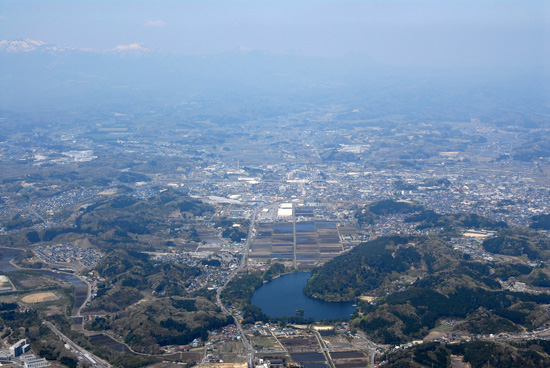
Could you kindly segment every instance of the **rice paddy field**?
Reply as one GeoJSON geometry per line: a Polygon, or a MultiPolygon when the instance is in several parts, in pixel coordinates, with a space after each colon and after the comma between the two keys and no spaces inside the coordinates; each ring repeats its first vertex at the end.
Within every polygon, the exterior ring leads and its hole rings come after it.
{"type": "Polygon", "coordinates": [[[281,262],[291,262],[299,268],[308,268],[317,265],[320,261],[333,258],[342,252],[344,248],[341,241],[338,228],[338,223],[334,221],[323,221],[317,220],[312,216],[306,216],[306,212],[297,212],[296,216],[303,221],[293,222],[260,223],[256,225],[257,235],[250,246],[249,257],[253,260],[266,262],[271,259],[281,262]]]}

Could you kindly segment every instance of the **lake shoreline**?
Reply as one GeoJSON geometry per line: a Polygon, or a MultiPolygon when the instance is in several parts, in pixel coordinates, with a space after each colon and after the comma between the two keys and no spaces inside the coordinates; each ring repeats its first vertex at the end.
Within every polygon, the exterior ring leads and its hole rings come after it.
{"type": "Polygon", "coordinates": [[[354,302],[329,302],[307,296],[303,290],[308,280],[311,276],[311,272],[293,272],[280,275],[265,283],[259,288],[255,290],[251,300],[251,304],[257,306],[267,315],[271,318],[295,317],[312,318],[316,321],[328,319],[348,319],[355,310],[354,302]]]}

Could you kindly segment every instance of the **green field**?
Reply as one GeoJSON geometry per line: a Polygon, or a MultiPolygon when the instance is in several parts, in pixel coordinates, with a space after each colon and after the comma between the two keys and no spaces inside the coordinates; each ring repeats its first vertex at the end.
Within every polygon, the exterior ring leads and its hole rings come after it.
{"type": "Polygon", "coordinates": [[[257,336],[259,337],[254,337],[252,340],[254,347],[262,346],[265,348],[269,348],[277,350],[283,350],[283,348],[279,343],[275,337],[269,336],[257,336]]]}

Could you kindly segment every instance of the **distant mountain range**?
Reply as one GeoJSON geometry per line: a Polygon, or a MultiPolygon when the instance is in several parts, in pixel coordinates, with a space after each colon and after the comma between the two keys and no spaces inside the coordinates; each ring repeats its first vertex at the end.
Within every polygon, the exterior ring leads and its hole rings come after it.
{"type": "Polygon", "coordinates": [[[157,101],[181,101],[189,98],[213,100],[217,101],[237,98],[241,101],[251,97],[266,96],[306,96],[343,87],[343,78],[350,78],[350,71],[358,68],[343,65],[340,60],[314,58],[296,54],[276,54],[257,50],[239,49],[212,55],[197,56],[168,53],[161,50],[146,48],[139,44],[119,45],[109,50],[94,50],[60,46],[39,40],[24,39],[12,41],[0,41],[0,109],[13,110],[36,108],[47,108],[61,106],[67,110],[91,104],[96,106],[108,104],[127,104],[157,101]]]}
{"type": "Polygon", "coordinates": [[[512,111],[516,108],[532,116],[535,111],[543,118],[548,85],[537,71],[481,69],[453,69],[383,66],[364,56],[333,58],[312,57],[293,53],[277,53],[241,48],[217,54],[197,56],[171,53],[145,47],[137,43],[117,46],[109,50],[95,50],[61,46],[38,40],[0,40],[0,110],[13,111],[83,111],[94,105],[93,111],[107,110],[134,105],[147,111],[179,104],[186,101],[207,101],[235,112],[242,108],[256,116],[261,111],[270,116],[282,114],[293,109],[307,109],[314,105],[325,106],[348,106],[365,112],[365,119],[398,114],[413,119],[425,120],[427,109],[431,120],[469,121],[472,116],[487,121],[515,121],[524,117],[512,111]]]}
{"type": "MultiPolygon", "coordinates": [[[[61,46],[45,42],[41,40],[21,39],[23,40],[4,40],[0,41],[0,53],[10,53],[14,54],[21,53],[39,52],[46,53],[60,53],[68,51],[75,51],[84,52],[92,54],[117,53],[118,54],[127,52],[140,53],[147,52],[153,54],[168,54],[160,50],[152,48],[147,48],[139,43],[133,43],[125,45],[118,45],[112,49],[100,50],[95,50],[88,48],[82,48],[61,46]]],[[[232,51],[219,54],[219,55],[236,54],[244,55],[271,54],[266,52],[241,47],[232,51]]]]}
{"type": "MultiPolygon", "coordinates": [[[[0,52],[9,53],[34,52],[32,51],[45,52],[60,52],[72,50],[80,50],[75,48],[69,47],[62,47],[44,42],[39,40],[22,39],[24,40],[18,40],[10,41],[6,40],[0,41],[0,52]]],[[[82,51],[91,51],[89,50],[79,49],[82,51]]]]}

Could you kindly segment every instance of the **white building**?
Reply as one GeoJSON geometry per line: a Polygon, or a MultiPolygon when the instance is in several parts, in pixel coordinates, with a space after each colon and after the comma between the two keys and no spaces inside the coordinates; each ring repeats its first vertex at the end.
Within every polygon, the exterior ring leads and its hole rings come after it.
{"type": "Polygon", "coordinates": [[[12,354],[11,353],[8,349],[4,349],[6,350],[0,350],[0,362],[7,362],[11,361],[12,354]]]}
{"type": "Polygon", "coordinates": [[[24,367],[27,368],[33,368],[38,367],[49,366],[49,362],[44,358],[39,358],[30,362],[24,362],[24,367]]]}
{"type": "Polygon", "coordinates": [[[27,339],[20,339],[16,344],[12,345],[9,349],[10,352],[13,357],[17,357],[29,351],[30,350],[30,346],[28,343],[27,339]]]}

